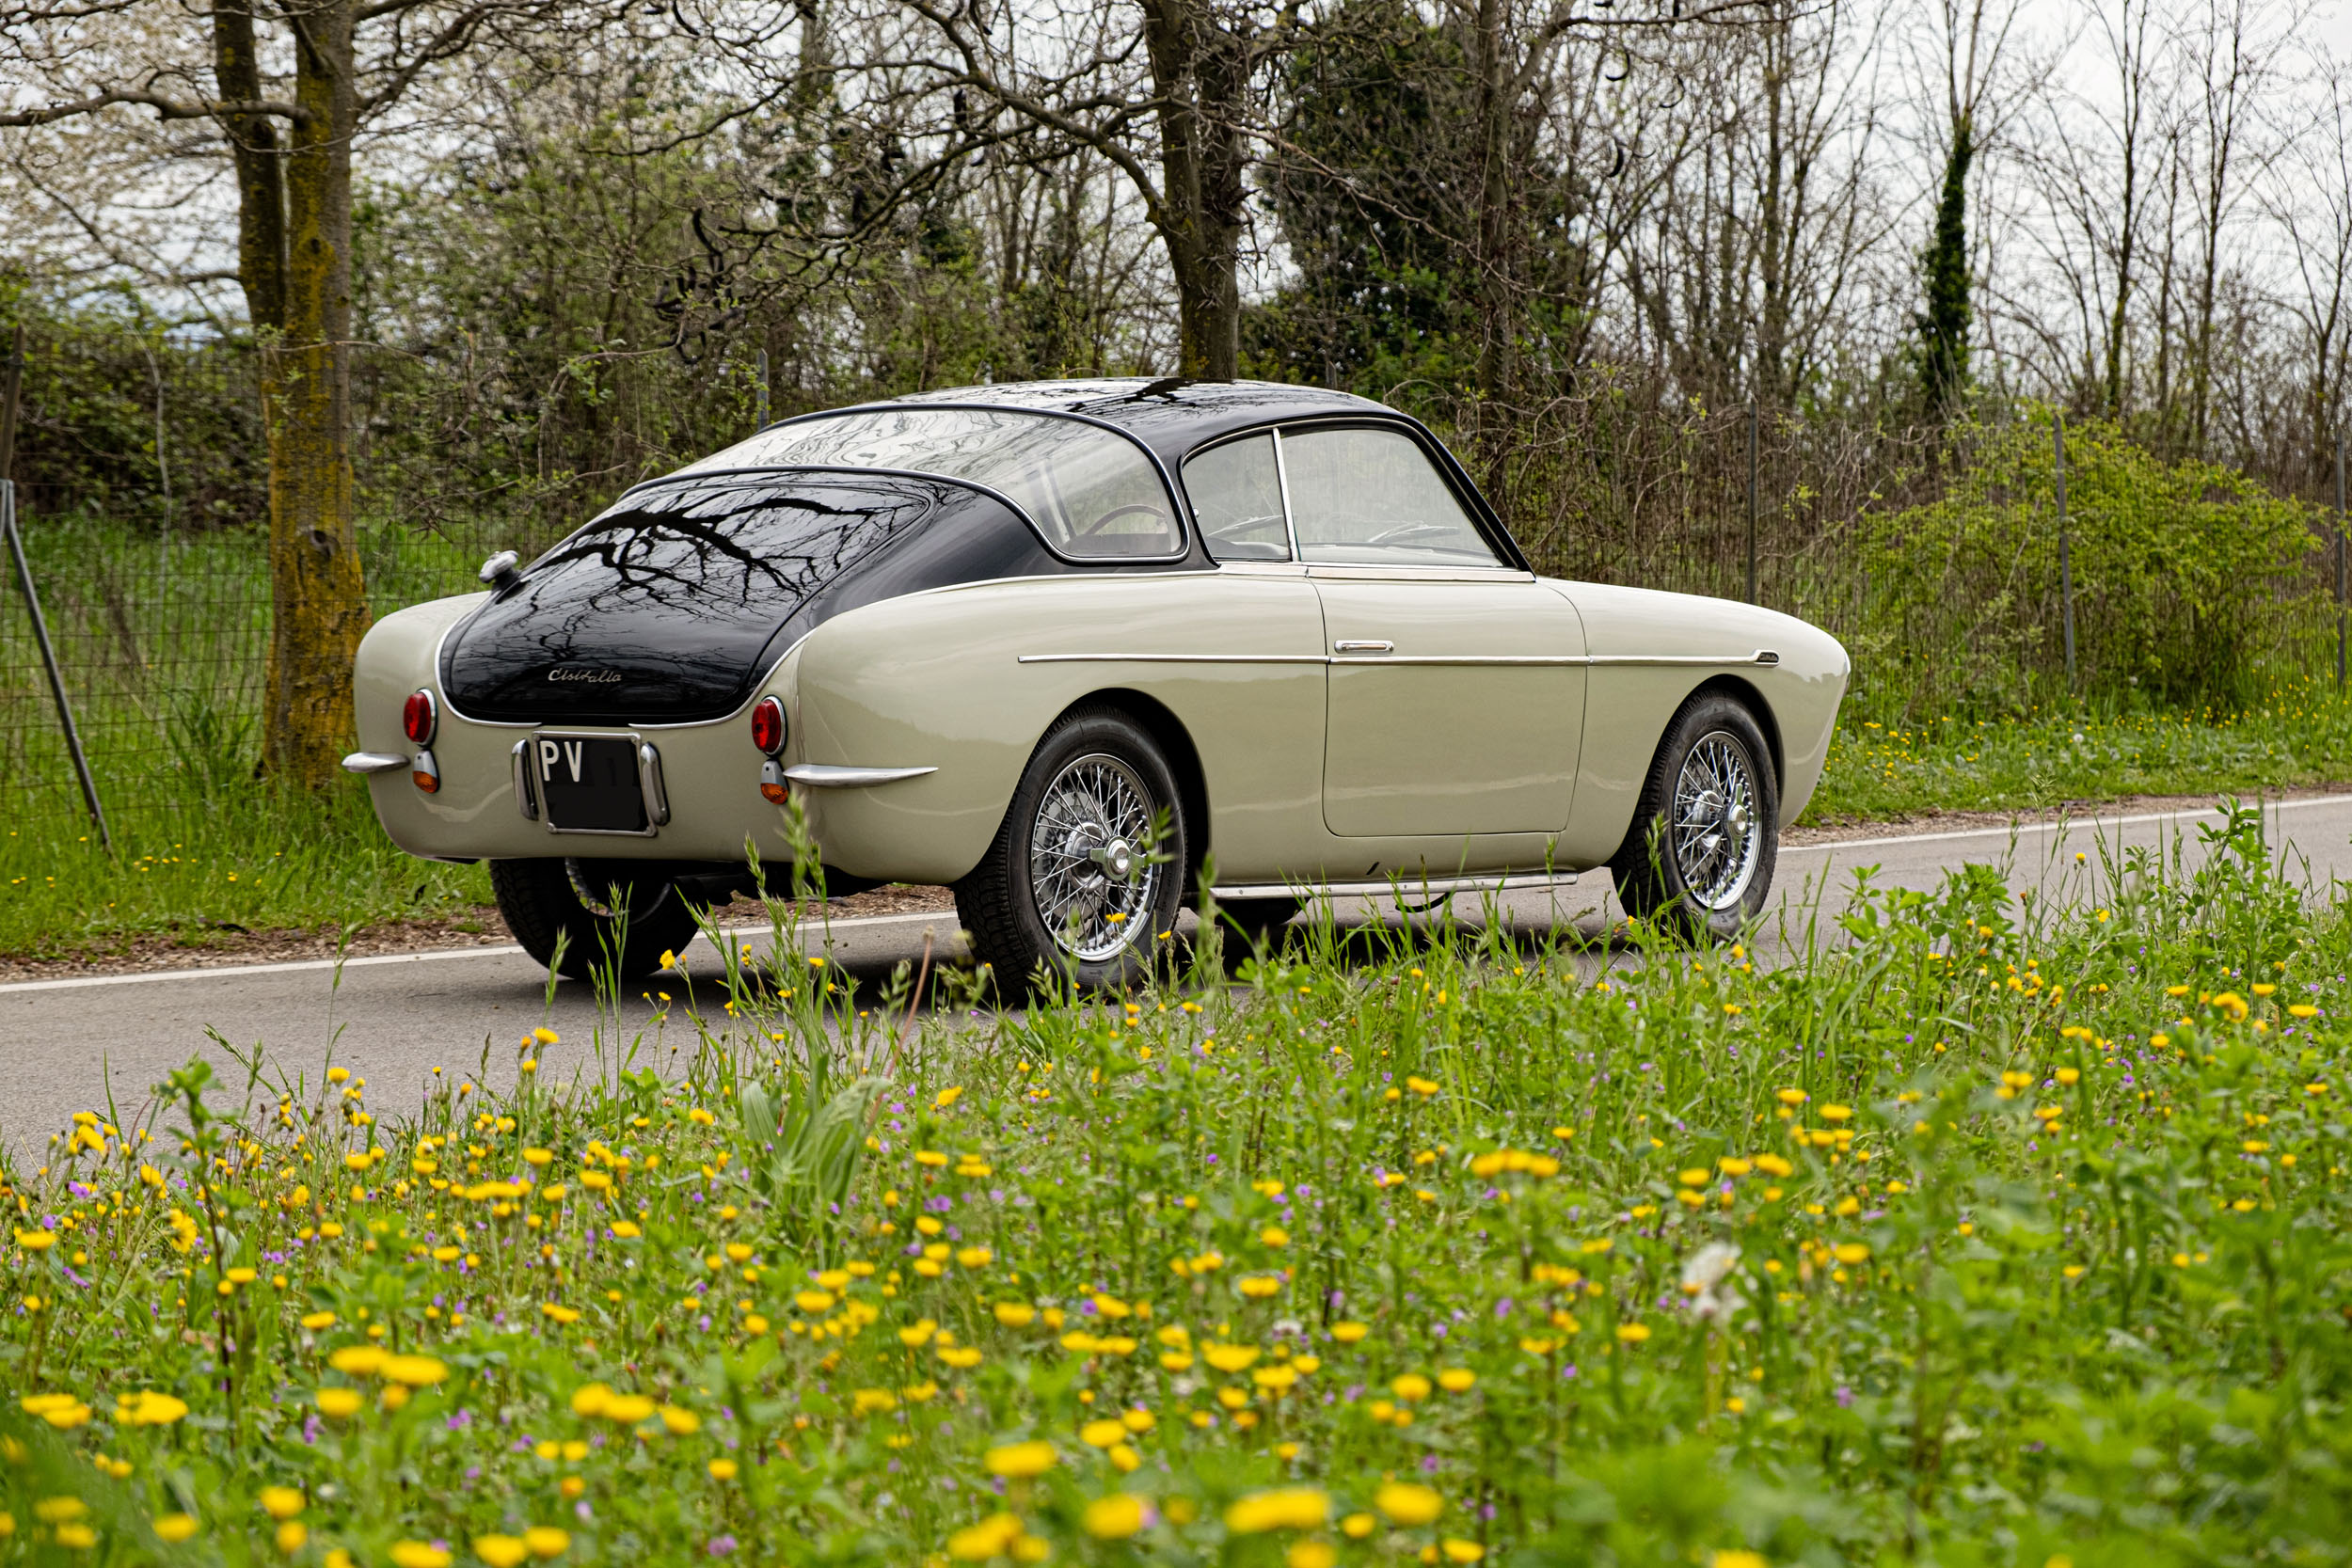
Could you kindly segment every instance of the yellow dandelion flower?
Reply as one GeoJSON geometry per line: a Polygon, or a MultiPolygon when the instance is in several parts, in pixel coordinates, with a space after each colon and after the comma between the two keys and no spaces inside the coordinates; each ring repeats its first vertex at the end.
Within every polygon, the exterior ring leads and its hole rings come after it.
{"type": "Polygon", "coordinates": [[[1329,1498],[1324,1491],[1310,1487],[1286,1487],[1259,1492],[1237,1499],[1225,1513],[1227,1530],[1236,1534],[1256,1534],[1280,1528],[1306,1529],[1322,1526],[1329,1517],[1329,1498]]]}
{"type": "Polygon", "coordinates": [[[1375,1493],[1375,1506],[1393,1523],[1409,1528],[1428,1525],[1438,1518],[1443,1508],[1443,1499],[1437,1491],[1424,1485],[1394,1481],[1382,1484],[1375,1493]]]}
{"type": "Polygon", "coordinates": [[[529,1548],[519,1537],[501,1534],[488,1534],[472,1538],[473,1552],[489,1568],[516,1568],[529,1555],[529,1548]]]}
{"type": "Polygon", "coordinates": [[[1152,1516],[1149,1499],[1136,1495],[1123,1493],[1097,1498],[1088,1504],[1083,1514],[1083,1526],[1091,1536],[1105,1540],[1125,1539],[1136,1535],[1149,1524],[1152,1516]]]}
{"type": "Polygon", "coordinates": [[[989,1448],[984,1457],[985,1467],[993,1474],[1009,1479],[1028,1479],[1041,1474],[1056,1463],[1056,1454],[1050,1444],[1040,1439],[989,1448]]]}

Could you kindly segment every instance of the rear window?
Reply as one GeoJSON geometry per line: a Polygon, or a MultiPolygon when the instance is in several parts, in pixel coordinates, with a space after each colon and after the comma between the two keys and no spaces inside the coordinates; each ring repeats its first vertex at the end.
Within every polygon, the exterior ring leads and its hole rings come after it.
{"type": "Polygon", "coordinates": [[[462,625],[446,648],[445,690],[460,712],[505,721],[681,722],[723,716],[741,704],[757,676],[780,651],[772,642],[798,610],[863,561],[971,495],[939,481],[920,478],[800,475],[660,487],[622,500],[526,568],[521,585],[492,599],[462,625]]]}
{"type": "Polygon", "coordinates": [[[929,473],[983,484],[1011,499],[1055,551],[1077,559],[1171,558],[1184,550],[1184,536],[1160,472],[1134,441],[1098,425],[1028,411],[909,405],[843,412],[790,421],[698,462],[688,470],[798,466],[895,469],[929,473]]]}
{"type": "Polygon", "coordinates": [[[611,610],[629,601],[647,608],[670,605],[683,592],[696,600],[690,613],[707,615],[715,606],[773,607],[803,598],[930,514],[937,498],[926,489],[856,483],[854,486],[793,481],[779,483],[664,488],[626,503],[580,529],[528,569],[532,596],[542,612],[563,604],[611,610]]]}

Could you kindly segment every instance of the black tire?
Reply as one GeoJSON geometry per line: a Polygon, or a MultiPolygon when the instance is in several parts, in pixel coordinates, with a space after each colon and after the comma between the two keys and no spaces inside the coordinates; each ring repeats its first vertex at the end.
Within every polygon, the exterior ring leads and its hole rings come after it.
{"type": "Polygon", "coordinates": [[[518,943],[536,960],[570,979],[584,980],[616,970],[619,981],[634,981],[659,972],[662,953],[684,947],[698,931],[698,913],[666,877],[633,871],[628,862],[570,859],[493,860],[489,876],[500,912],[518,943]]]}
{"type": "Polygon", "coordinates": [[[1304,899],[1295,896],[1271,896],[1216,901],[1216,917],[1231,934],[1237,935],[1245,944],[1253,947],[1262,941],[1272,946],[1279,944],[1281,929],[1304,909],[1304,899]]]}
{"type": "Polygon", "coordinates": [[[1627,837],[1610,864],[1626,912],[1699,941],[1730,941],[1764,913],[1776,863],[1779,797],[1771,751],[1750,708],[1724,692],[1708,690],[1690,699],[1669,723],[1649,770],[1627,837]],[[1741,773],[1748,786],[1743,815],[1749,833],[1740,837],[1738,789],[1714,789],[1709,782],[1741,773]],[[1685,785],[1695,810],[1678,836],[1673,819],[1678,789],[1685,785]],[[1708,879],[1705,886],[1692,887],[1692,878],[1708,879]]]}
{"type": "Polygon", "coordinates": [[[1014,792],[999,832],[978,865],[953,887],[961,924],[970,932],[976,958],[992,967],[1001,988],[1015,993],[1032,985],[1042,972],[1082,989],[1116,989],[1140,981],[1167,945],[1160,934],[1173,931],[1187,881],[1191,843],[1176,776],[1156,741],[1133,717],[1114,707],[1089,706],[1067,713],[1041,739],[1014,792]],[[1073,924],[1057,934],[1041,902],[1040,878],[1059,891],[1073,924]],[[1139,809],[1145,820],[1161,824],[1156,840],[1126,832],[1139,809]],[[1081,809],[1098,785],[1112,797],[1090,818],[1081,809]],[[1122,876],[1108,863],[1087,863],[1098,852],[1128,867],[1122,876]],[[1062,837],[1059,845],[1039,841],[1040,826],[1062,837]],[[1054,820],[1041,821],[1050,803],[1054,820]]]}

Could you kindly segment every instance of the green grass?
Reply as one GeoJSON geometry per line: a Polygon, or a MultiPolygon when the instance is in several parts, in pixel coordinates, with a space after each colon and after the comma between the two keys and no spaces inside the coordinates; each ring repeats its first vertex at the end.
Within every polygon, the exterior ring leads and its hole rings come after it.
{"type": "Polygon", "coordinates": [[[1215,955],[1164,989],[968,1022],[972,977],[941,975],[943,1013],[901,1037],[901,1006],[848,994],[783,931],[757,971],[722,977],[731,1007],[676,1083],[619,1069],[626,1040],[522,1040],[523,1088],[503,1099],[446,1076],[418,1117],[373,1117],[358,1081],[183,1074],[151,1127],[90,1118],[8,1169],[12,1231],[0,1233],[1,1562],[518,1563],[532,1537],[561,1562],[1372,1564],[1425,1560],[1714,1568],[1896,1560],[2031,1567],[2340,1561],[2352,1555],[2352,1197],[2344,1116],[2347,911],[2307,906],[2267,871],[2255,821],[2242,815],[2197,875],[2106,873],[2093,907],[2025,915],[1988,875],[1863,901],[1842,946],[1759,973],[1739,954],[1634,945],[1595,984],[1572,956],[1479,934],[1308,936],[1226,986],[1215,955]]]}
{"type": "Polygon", "coordinates": [[[0,852],[0,954],[39,958],[118,951],[134,937],[163,935],[195,947],[219,942],[231,927],[255,931],[373,924],[407,918],[465,917],[490,899],[486,871],[413,858],[394,847],[376,822],[362,784],[340,784],[323,797],[276,789],[240,776],[211,791],[171,777],[107,798],[115,851],[106,855],[78,805],[45,793],[9,821],[0,852]]]}
{"type": "Polygon", "coordinates": [[[1803,819],[1808,823],[1881,820],[1937,810],[2002,812],[2141,795],[2215,795],[2352,781],[2352,702],[2328,684],[2282,687],[2266,703],[2240,713],[2074,715],[2043,711],[1994,720],[1939,718],[1898,726],[1842,717],[1822,781],[1803,819]]]}

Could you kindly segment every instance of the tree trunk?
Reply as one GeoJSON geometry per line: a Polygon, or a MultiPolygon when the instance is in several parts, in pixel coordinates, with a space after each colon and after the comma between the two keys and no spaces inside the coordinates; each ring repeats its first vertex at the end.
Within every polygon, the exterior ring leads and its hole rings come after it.
{"type": "Polygon", "coordinates": [[[1237,267],[1244,215],[1244,174],[1247,159],[1242,113],[1252,67],[1251,43],[1223,28],[1204,0],[1144,0],[1145,34],[1156,95],[1162,143],[1162,189],[1152,217],[1164,242],[1178,293],[1180,345],[1178,374],[1191,378],[1232,379],[1238,373],[1240,305],[1237,267]]]}
{"type": "Polygon", "coordinates": [[[285,167],[288,244],[281,337],[263,353],[271,364],[271,559],[273,615],[263,744],[265,767],[282,780],[317,789],[335,778],[339,753],[354,736],[353,662],[369,617],[356,540],[354,479],[350,452],[351,144],[357,115],[352,39],[354,0],[321,0],[295,14],[297,101],[310,116],[294,128],[285,167]]]}
{"type": "MultiPolygon", "coordinates": [[[[286,257],[284,196],[278,129],[267,115],[227,116],[221,126],[230,144],[239,200],[239,277],[257,341],[263,343],[283,329],[286,257]]],[[[213,11],[215,75],[220,98],[230,103],[260,101],[262,95],[250,0],[232,0],[213,11]]]]}

